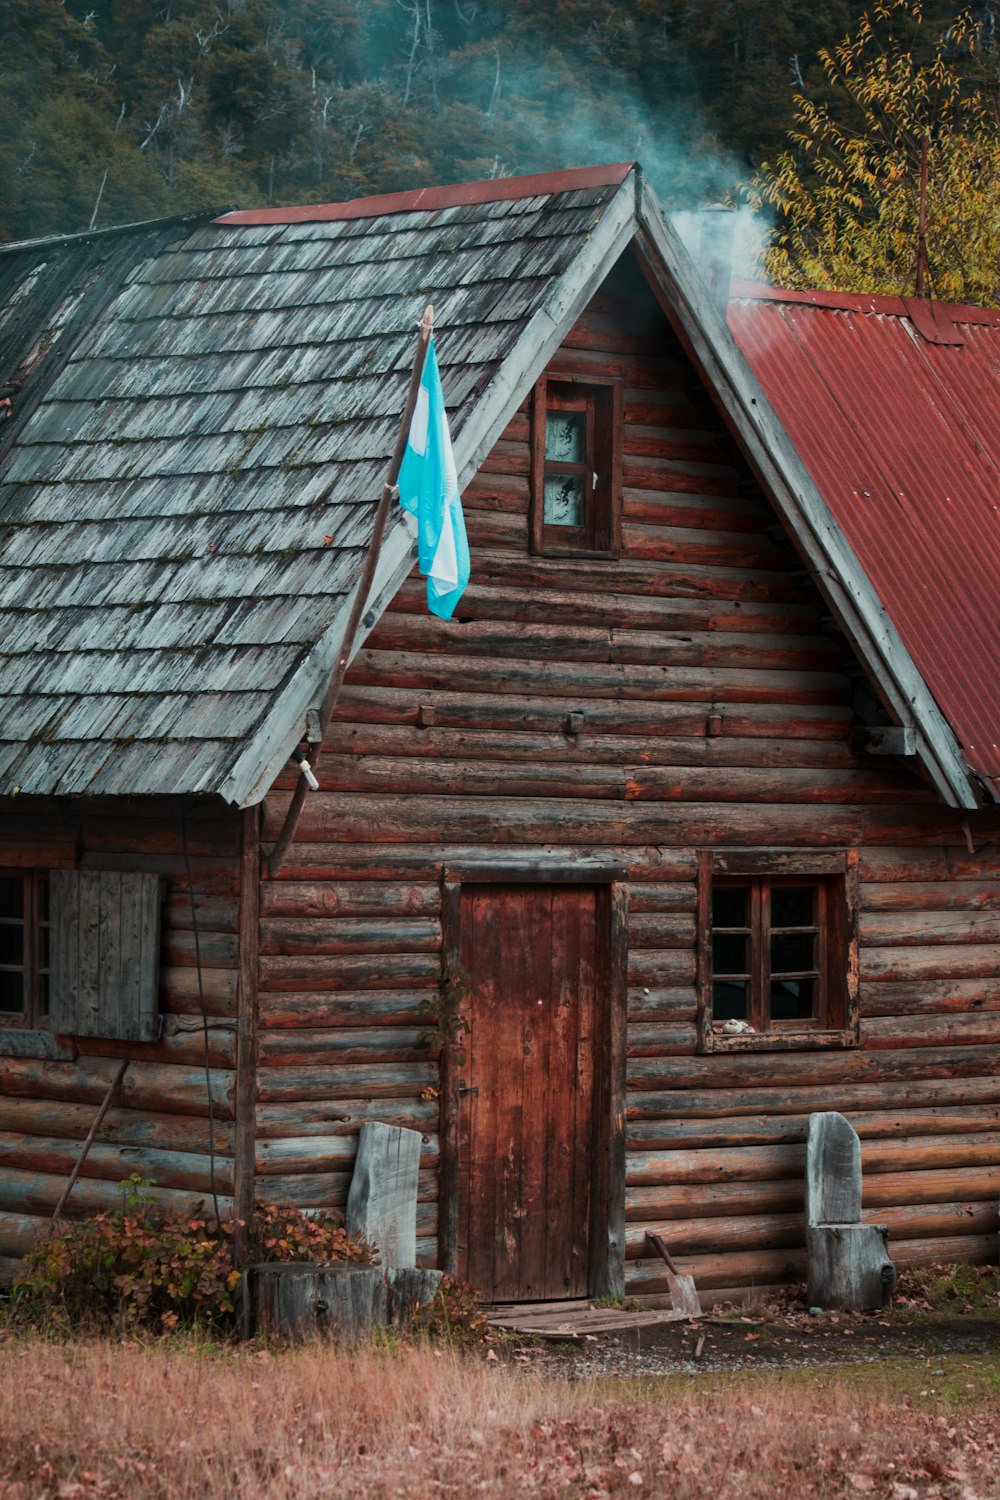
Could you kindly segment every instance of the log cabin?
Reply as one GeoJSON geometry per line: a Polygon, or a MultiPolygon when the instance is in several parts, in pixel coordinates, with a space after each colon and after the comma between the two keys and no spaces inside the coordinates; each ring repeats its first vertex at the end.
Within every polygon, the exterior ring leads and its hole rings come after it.
{"type": "Polygon", "coordinates": [[[638,167],[625,165],[69,236],[0,250],[0,371],[9,403],[0,446],[0,1264],[7,1275],[50,1220],[93,1132],[66,1214],[112,1208],[120,1179],[139,1171],[162,1204],[246,1214],[255,1198],[319,1209],[345,1204],[359,1125],[375,1118],[421,1131],[419,1258],[462,1274],[499,1302],[665,1292],[665,1266],[645,1248],[654,1229],[707,1296],[803,1277],[805,1144],[812,1111],[841,1110],[862,1138],[865,1217],[888,1225],[896,1262],[995,1260],[1000,1169],[1000,709],[998,699],[1000,312],[899,298],[788,292],[737,282],[719,302],[717,275],[687,256],[638,167]],[[436,309],[437,343],[472,553],[472,581],[451,621],[426,613],[410,517],[392,513],[319,760],[317,715],[344,641],[403,407],[417,324],[428,300],[436,309]],[[287,849],[276,849],[300,779],[296,749],[319,761],[287,849]]]}

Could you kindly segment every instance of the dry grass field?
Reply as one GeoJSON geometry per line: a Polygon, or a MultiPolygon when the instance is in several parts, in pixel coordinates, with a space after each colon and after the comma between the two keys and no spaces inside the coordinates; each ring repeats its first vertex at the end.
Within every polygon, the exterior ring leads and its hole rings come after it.
{"type": "Polygon", "coordinates": [[[988,1357],[951,1356],[931,1372],[925,1360],[854,1368],[593,1383],[565,1381],[500,1358],[423,1347],[346,1353],[325,1346],[277,1352],[225,1350],[178,1341],[170,1347],[88,1342],[61,1344],[0,1337],[0,1499],[219,1500],[234,1496],[281,1500],[456,1496],[652,1496],[746,1500],[870,1495],[876,1500],[982,1500],[1000,1495],[1000,1392],[996,1364],[988,1357]]]}

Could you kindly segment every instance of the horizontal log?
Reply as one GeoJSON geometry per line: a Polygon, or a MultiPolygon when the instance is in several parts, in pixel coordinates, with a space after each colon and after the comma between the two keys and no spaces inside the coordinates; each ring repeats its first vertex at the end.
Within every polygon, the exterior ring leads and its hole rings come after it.
{"type": "Polygon", "coordinates": [[[883,979],[895,981],[932,980],[980,976],[991,980],[997,976],[998,948],[994,942],[977,944],[966,943],[947,946],[862,948],[860,957],[862,981],[883,979]]]}
{"type": "Polygon", "coordinates": [[[630,945],[635,949],[656,949],[693,948],[696,944],[696,927],[693,913],[653,913],[633,912],[630,904],[629,923],[630,945]]]}
{"type": "Polygon", "coordinates": [[[629,891],[629,914],[631,929],[634,933],[636,921],[640,914],[681,912],[694,913],[697,909],[697,888],[695,884],[678,880],[632,884],[629,891]]]}
{"type": "MultiPolygon", "coordinates": [[[[629,1187],[626,1192],[626,1214],[628,1221],[698,1217],[726,1214],[800,1212],[804,1210],[804,1177],[800,1174],[773,1181],[753,1178],[724,1182],[692,1182],[629,1187]]],[[[873,1210],[906,1204],[963,1201],[980,1201],[996,1203],[1000,1180],[997,1167],[974,1166],[935,1170],[874,1173],[863,1178],[863,1207],[873,1210]]]]}
{"type": "Polygon", "coordinates": [[[931,912],[957,910],[1000,910],[1000,871],[996,879],[949,880],[945,874],[938,880],[905,880],[881,882],[866,881],[863,886],[863,903],[866,914],[878,912],[931,912]]]}
{"type": "MultiPolygon", "coordinates": [[[[0,1177],[0,1210],[25,1215],[51,1216],[66,1185],[66,1175],[7,1168],[0,1177]]],[[[113,1183],[83,1174],[74,1186],[66,1207],[66,1217],[76,1219],[113,1211],[122,1206],[122,1196],[113,1183]]],[[[147,1190],[151,1202],[164,1210],[194,1215],[214,1212],[208,1193],[176,1190],[155,1187],[147,1190]]],[[[228,1217],[232,1211],[232,1200],[221,1194],[219,1200],[220,1211],[228,1217]]]]}
{"type": "MultiPolygon", "coordinates": [[[[402,878],[439,879],[443,867],[464,868],[483,865],[485,858],[496,868],[497,856],[480,845],[455,843],[448,846],[437,841],[386,847],[368,842],[345,843],[294,841],[280,871],[279,882],[307,879],[391,879],[395,873],[402,878]]],[[[631,881],[655,880],[693,880],[697,869],[697,856],[694,849],[663,849],[653,845],[600,845],[588,849],[548,842],[518,850],[518,859],[541,862],[569,870],[583,870],[592,863],[624,869],[631,881]]],[[[286,803],[279,800],[275,809],[273,827],[280,828],[286,803]]],[[[274,800],[273,793],[266,801],[269,808],[274,800]]]]}
{"type": "Polygon", "coordinates": [[[127,1057],[133,1063],[144,1062],[166,1066],[204,1066],[207,1040],[208,1065],[213,1068],[231,1069],[235,1067],[236,1049],[235,1031],[231,1023],[224,1022],[213,1024],[210,1017],[207,1033],[199,1017],[192,1018],[193,1028],[169,1035],[166,1030],[158,1042],[145,1043],[120,1041],[112,1039],[79,1037],[74,1042],[79,1056],[92,1055],[119,1058],[127,1057]]]}
{"type": "MultiPolygon", "coordinates": [[[[274,1174],[267,1177],[265,1185],[265,1199],[279,1205],[292,1205],[302,1209],[343,1208],[346,1204],[352,1172],[348,1170],[339,1172],[274,1174]]],[[[437,1224],[436,1200],[437,1194],[437,1173],[421,1171],[418,1178],[417,1233],[422,1234],[435,1233],[437,1224]]]]}
{"type": "MultiPolygon", "coordinates": [[[[797,1246],[805,1245],[805,1214],[751,1214],[738,1217],[722,1216],[627,1225],[624,1249],[628,1260],[647,1257],[646,1229],[661,1235],[675,1256],[797,1246]]],[[[889,1207],[863,1213],[864,1221],[886,1224],[890,1232],[890,1256],[896,1240],[965,1235],[984,1235],[995,1231],[997,1216],[996,1206],[984,1201],[889,1207]]]]}
{"type": "MultiPolygon", "coordinates": [[[[657,739],[706,735],[706,703],[620,697],[612,691],[571,705],[558,697],[523,691],[511,695],[463,689],[460,682],[448,689],[434,689],[417,682],[407,687],[362,684],[344,687],[333,733],[346,739],[345,752],[356,748],[361,725],[382,724],[420,727],[428,709],[433,709],[437,727],[464,731],[563,733],[567,709],[583,712],[586,734],[613,734],[657,739]]],[[[735,702],[722,697],[714,699],[710,707],[722,717],[726,737],[732,738],[797,739],[844,739],[852,715],[844,704],[790,704],[778,696],[771,701],[735,702]]],[[[639,760],[645,752],[644,744],[635,755],[639,760]]]]}
{"type": "Polygon", "coordinates": [[[671,987],[693,985],[695,977],[695,955],[692,949],[640,950],[629,951],[627,977],[629,985],[640,987],[671,987]]]}
{"type": "Polygon", "coordinates": [[[384,918],[324,917],[300,917],[262,918],[260,925],[260,950],[262,954],[304,955],[328,954],[333,955],[386,953],[399,954],[435,953],[441,948],[441,925],[437,918],[407,917],[384,918]]]}
{"type": "MultiPolygon", "coordinates": [[[[818,634],[820,609],[799,590],[796,600],[764,601],[701,597],[687,586],[683,574],[676,570],[670,574],[677,593],[622,589],[603,592],[601,602],[601,620],[615,630],[743,632],[753,634],[818,634]]],[[[520,585],[509,576],[484,575],[478,564],[462,599],[462,618],[533,623],[538,621],[540,589],[537,584],[520,585]]],[[[549,563],[539,558],[539,566],[545,570],[544,615],[549,624],[594,626],[594,572],[574,566],[567,576],[565,562],[549,563]]],[[[426,607],[426,585],[416,575],[395,594],[383,619],[397,612],[414,616],[426,607]]]]}
{"type": "Polygon", "coordinates": [[[638,1187],[685,1184],[712,1184],[758,1180],[771,1182],[784,1178],[802,1179],[805,1167],[805,1147],[796,1144],[783,1143],[773,1146],[730,1148],[721,1151],[703,1150],[629,1152],[626,1161],[626,1185],[638,1187]]]}
{"type": "MultiPolygon", "coordinates": [[[[258,1141],[256,1151],[256,1172],[265,1176],[302,1173],[311,1174],[352,1171],[357,1148],[359,1123],[352,1134],[319,1135],[273,1138],[258,1141]]],[[[428,1172],[436,1168],[439,1155],[437,1137],[433,1136],[423,1140],[420,1151],[420,1166],[428,1172]]],[[[260,1190],[267,1198],[268,1188],[266,1182],[260,1190]]]]}
{"type": "Polygon", "coordinates": [[[353,1030],[345,1028],[329,1029],[306,1028],[293,1031],[271,1031],[260,1034],[258,1057],[261,1066],[291,1068],[306,1065],[337,1067],[354,1062],[389,1062],[425,1061],[429,1054],[428,1044],[419,1040],[419,1028],[365,1027],[353,1030]]]}
{"type": "Polygon", "coordinates": [[[983,825],[984,832],[973,840],[979,850],[975,855],[968,852],[961,828],[956,826],[952,846],[945,849],[925,849],[901,848],[869,849],[862,852],[859,871],[863,882],[884,883],[913,882],[945,882],[1000,878],[1000,845],[997,841],[997,815],[994,809],[968,814],[970,829],[983,825]],[[990,839],[995,841],[984,848],[983,843],[990,839]]]}
{"type": "MultiPolygon", "coordinates": [[[[783,736],[775,725],[773,735],[739,736],[729,732],[728,718],[724,718],[725,733],[707,738],[707,716],[704,711],[691,715],[685,735],[667,735],[660,724],[656,733],[644,736],[610,733],[607,727],[592,729],[589,706],[579,734],[566,734],[565,710],[560,718],[549,704],[547,731],[470,729],[401,723],[336,723],[324,743],[324,753],[343,756],[362,751],[367,755],[416,759],[438,757],[448,761],[483,760],[501,764],[537,761],[540,756],[560,766],[599,765],[626,765],[729,768],[786,766],[846,770],[859,764],[843,739],[783,736]]],[[[386,910],[391,914],[407,914],[405,887],[398,897],[388,896],[386,910]]],[[[354,909],[330,907],[303,914],[354,915],[354,909]]],[[[307,885],[302,893],[305,900],[313,899],[307,885]]],[[[267,914],[292,915],[296,913],[283,910],[267,914]]],[[[405,765],[399,766],[399,775],[405,775],[405,765]]]]}
{"type": "Polygon", "coordinates": [[[862,1023],[862,1041],[867,1048],[934,1047],[949,1043],[967,1045],[979,1042],[989,1045],[1000,1043],[1000,1010],[984,1010],[969,1013],[951,1012],[943,1015],[893,1016],[864,1019],[862,1023]]]}
{"type": "Polygon", "coordinates": [[[967,1105],[992,1104],[1000,1097],[1000,1083],[993,1060],[983,1060],[981,1076],[939,1077],[865,1083],[842,1079],[818,1084],[798,1081],[795,1086],[759,1087],[730,1084],[716,1089],[701,1087],[663,1093],[636,1091],[628,1096],[627,1116],[630,1121],[674,1118],[681,1122],[731,1118],[751,1113],[773,1117],[804,1114],[812,1111],[833,1110],[844,1113],[870,1109],[905,1109],[946,1103],[960,1109],[967,1105]]]}
{"type": "Polygon", "coordinates": [[[441,1103],[435,1095],[426,1099],[416,1096],[400,1099],[388,1097],[337,1100],[331,1103],[316,1101],[258,1104],[256,1112],[256,1136],[258,1141],[286,1136],[356,1134],[365,1121],[378,1121],[402,1128],[415,1129],[425,1135],[438,1130],[441,1103]]]}
{"type": "Polygon", "coordinates": [[[697,999],[693,986],[659,986],[655,987],[633,987],[628,990],[627,1011],[629,1025],[651,1022],[671,1022],[694,1021],[697,1011],[697,999]]]}
{"type": "MultiPolygon", "coordinates": [[[[0,1058],[0,1093],[19,1098],[49,1099],[77,1103],[101,1103],[118,1071],[119,1060],[111,1056],[82,1056],[74,1063],[56,1063],[20,1058],[0,1058]]],[[[132,1062],[123,1078],[119,1097],[128,1108],[203,1116],[209,1114],[205,1068],[188,1068],[164,1063],[132,1062]]],[[[218,1118],[233,1119],[233,1072],[212,1069],[209,1078],[214,1109],[218,1118]]]]}
{"type": "MultiPolygon", "coordinates": [[[[888,773],[838,769],[758,766],[667,767],[632,764],[621,765],[455,760],[410,756],[324,755],[319,771],[321,794],[386,792],[419,795],[608,799],[664,802],[811,803],[850,803],[896,802],[899,797],[898,778],[888,773]]],[[[921,792],[913,800],[929,800],[931,794],[921,792]]]]}
{"type": "MultiPolygon", "coordinates": [[[[223,896],[204,892],[195,894],[195,918],[200,934],[211,932],[234,934],[239,930],[239,900],[235,894],[223,896]]],[[[162,922],[166,931],[191,931],[193,926],[190,893],[186,890],[170,889],[162,906],[162,922]]]]}
{"type": "Polygon", "coordinates": [[[879,981],[861,984],[861,1010],[864,1017],[891,1016],[904,1017],[1000,1009],[1000,977],[993,979],[956,979],[924,983],[879,981]]]}
{"type": "MultiPolygon", "coordinates": [[[[630,1151],[683,1148],[686,1152],[705,1147],[724,1149],[748,1145],[803,1144],[807,1141],[810,1112],[799,1114],[771,1115],[766,1113],[731,1116],[715,1119],[687,1118],[671,1115],[661,1119],[628,1120],[627,1143],[630,1151]]],[[[951,1136],[979,1131],[992,1132],[1000,1129],[1000,1079],[995,1087],[995,1102],[982,1104],[960,1104],[920,1109],[840,1110],[863,1140],[939,1135],[948,1140],[951,1136]]]]}
{"type": "Polygon", "coordinates": [[[274,991],[262,993],[259,1002],[259,1025],[264,1030],[314,1028],[399,1026],[420,1024],[419,1004],[428,991],[397,990],[393,991],[350,992],[340,991],[296,992],[274,991]]]}
{"type": "Polygon", "coordinates": [[[412,954],[367,954],[347,956],[286,955],[261,955],[258,981],[263,989],[316,990],[398,988],[404,986],[435,990],[440,980],[441,962],[439,952],[412,954]]]}
{"type": "MultiPolygon", "coordinates": [[[[623,560],[601,563],[602,597],[634,596],[663,599],[702,599],[802,605],[815,609],[815,599],[804,584],[794,581],[787,568],[776,571],[725,569],[694,564],[682,565],[673,561],[623,560]]],[[[546,559],[529,555],[526,551],[514,557],[503,551],[481,550],[476,557],[476,576],[478,584],[496,588],[533,589],[543,593],[547,601],[550,586],[567,593],[578,589],[593,598],[594,572],[592,560],[546,559]]]]}
{"type": "Polygon", "coordinates": [[[262,1104],[311,1100],[316,1100],[327,1106],[339,1096],[352,1100],[360,1094],[375,1098],[417,1097],[428,1088],[437,1088],[439,1083],[437,1063],[404,1062],[391,1064],[357,1064],[340,1067],[299,1066],[294,1069],[262,1069],[258,1077],[258,1099],[262,1104]]]}
{"type": "MultiPolygon", "coordinates": [[[[130,816],[126,813],[99,813],[95,804],[91,806],[92,815],[83,821],[80,828],[81,854],[88,860],[95,854],[134,855],[142,856],[169,854],[184,858],[184,838],[180,817],[163,816],[162,804],[153,817],[130,816]]],[[[186,814],[187,853],[195,870],[203,858],[217,859],[221,856],[236,856],[238,852],[240,823],[236,812],[224,819],[193,818],[186,814]]]]}
{"type": "Polygon", "coordinates": [[[884,946],[995,943],[1000,942],[1000,912],[989,910],[954,911],[936,910],[930,912],[912,911],[865,911],[861,915],[859,933],[861,941],[869,946],[884,946]]]}
{"type": "Polygon", "coordinates": [[[694,1053],[698,1043],[698,1030],[694,1023],[650,1022],[642,1024],[630,1024],[628,1029],[627,1052],[630,1057],[648,1056],[653,1057],[694,1053]]]}
{"type": "MultiPolygon", "coordinates": [[[[202,1154],[208,1151],[210,1142],[208,1118],[112,1107],[104,1116],[96,1139],[126,1147],[156,1147],[164,1150],[202,1154]]],[[[94,1104],[68,1103],[60,1099],[40,1099],[0,1097],[0,1131],[17,1131],[42,1136],[59,1137],[78,1142],[86,1137],[96,1117],[97,1108],[94,1104]]],[[[214,1124],[215,1149],[223,1157],[233,1152],[233,1128],[228,1122],[216,1120],[214,1124]]]]}
{"type": "Polygon", "coordinates": [[[40,1237],[51,1230],[52,1222],[50,1218],[39,1215],[32,1215],[0,1212],[0,1258],[6,1259],[21,1258],[34,1248],[40,1237]]]}
{"type": "Polygon", "coordinates": [[[206,1012],[209,1016],[235,1017],[237,1005],[237,974],[235,969],[201,967],[201,986],[197,966],[160,968],[160,1002],[165,1012],[188,1014],[199,1011],[203,998],[206,1012]]]}
{"type": "MultiPolygon", "coordinates": [[[[520,799],[459,796],[337,795],[319,792],[306,801],[299,827],[304,841],[342,840],[403,843],[439,838],[441,828],[450,828],[457,844],[584,844],[592,850],[604,845],[660,843],[683,847],[744,846],[846,847],[861,842],[866,815],[854,806],[783,806],[775,804],[762,808],[717,803],[651,804],[544,798],[520,799]]],[[[281,792],[266,799],[264,838],[276,839],[287,795],[281,792]]]]}
{"type": "Polygon", "coordinates": [[[197,942],[193,931],[165,930],[161,943],[161,962],[168,966],[181,966],[194,965],[199,962],[206,968],[213,969],[235,968],[238,958],[238,937],[234,934],[199,930],[197,942]]]}
{"type": "Polygon", "coordinates": [[[843,652],[830,637],[797,631],[786,633],[710,630],[675,632],[665,630],[647,631],[634,626],[622,630],[607,623],[553,622],[530,622],[488,618],[443,622],[424,610],[411,614],[388,612],[367,639],[366,650],[377,653],[414,653],[421,658],[447,656],[486,658],[495,665],[495,678],[502,683],[506,679],[505,662],[547,661],[551,662],[723,667],[752,669],[840,671],[843,652]]]}
{"type": "Polygon", "coordinates": [[[808,705],[838,704],[845,701],[845,680],[838,671],[774,671],[709,667],[650,666],[506,659],[500,671],[494,662],[467,655],[451,655],[443,662],[405,652],[375,651],[367,648],[358,653],[351,671],[354,683],[448,692],[461,683],[466,691],[496,692],[501,686],[506,694],[524,692],[586,699],[640,699],[646,703],[661,701],[708,702],[719,700],[734,703],[776,701],[808,705]]]}
{"type": "MultiPolygon", "coordinates": [[[[83,1171],[87,1178],[101,1178],[117,1184],[136,1171],[162,1188],[207,1192],[211,1191],[211,1159],[207,1155],[165,1150],[150,1146],[125,1146],[98,1140],[90,1145],[83,1171]]],[[[31,1172],[61,1174],[68,1179],[79,1157],[83,1142],[14,1132],[0,1132],[0,1174],[17,1167],[31,1172]]],[[[218,1193],[232,1193],[232,1160],[218,1153],[215,1157],[215,1179],[218,1193]]]]}
{"type": "MultiPolygon", "coordinates": [[[[678,1263],[682,1271],[693,1275],[701,1293],[716,1287],[735,1287],[779,1285],[802,1281],[805,1275],[805,1252],[791,1248],[769,1251],[732,1252],[728,1254],[683,1256],[678,1263]]],[[[996,1258],[995,1235],[968,1235],[900,1241],[891,1246],[892,1259],[897,1266],[945,1262],[988,1263],[996,1258]]],[[[628,1296],[643,1296],[668,1290],[664,1263],[658,1259],[627,1262],[625,1291],[628,1296]]]]}
{"type": "MultiPolygon", "coordinates": [[[[629,1088],[669,1089],[734,1088],[750,1088],[755,1080],[763,1087],[773,1082],[776,1066],[780,1065],[782,1082],[786,1089],[831,1084],[842,1088],[851,1083],[890,1083],[898,1081],[973,1076],[994,1072],[1000,1063],[1000,1048],[993,1046],[954,1046],[940,1049],[922,1048],[866,1051],[790,1052],[781,1055],[780,1062],[766,1053],[725,1054],[672,1061],[645,1062],[639,1058],[629,1065],[629,1088]]],[[[684,1095],[676,1098],[674,1107],[691,1108],[684,1095]]]]}
{"type": "MultiPolygon", "coordinates": [[[[335,881],[307,881],[295,880],[267,881],[261,886],[261,915],[263,919],[280,918],[356,918],[365,916],[392,917],[439,917],[441,904],[440,889],[438,883],[398,882],[362,879],[335,881]]],[[[324,748],[334,748],[328,739],[324,748]]]]}

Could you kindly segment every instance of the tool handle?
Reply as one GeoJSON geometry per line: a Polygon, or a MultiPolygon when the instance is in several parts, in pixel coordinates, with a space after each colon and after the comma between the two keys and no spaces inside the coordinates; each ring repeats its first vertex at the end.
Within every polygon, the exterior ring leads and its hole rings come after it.
{"type": "Polygon", "coordinates": [[[676,1276],[680,1273],[670,1253],[667,1249],[661,1237],[653,1232],[647,1231],[646,1238],[654,1247],[666,1263],[669,1271],[676,1276]]]}

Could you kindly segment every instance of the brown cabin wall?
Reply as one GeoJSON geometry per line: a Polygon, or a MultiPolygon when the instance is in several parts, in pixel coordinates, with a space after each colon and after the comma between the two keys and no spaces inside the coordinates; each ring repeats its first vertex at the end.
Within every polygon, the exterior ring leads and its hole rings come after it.
{"type": "MultiPolygon", "coordinates": [[[[50,1218],[121,1058],[131,1059],[116,1103],[107,1113],[68,1203],[69,1217],[113,1208],[119,1200],[114,1185],[135,1171],[156,1181],[154,1196],[164,1204],[191,1210],[203,1203],[210,1214],[212,1181],[205,1059],[189,887],[179,813],[164,812],[164,802],[51,803],[29,798],[5,813],[0,836],[0,864],[47,869],[59,865],[157,872],[165,881],[159,978],[164,1035],[154,1044],[60,1038],[56,1057],[9,1054],[41,1051],[36,1034],[0,1031],[0,1273],[8,1273],[50,1218]]],[[[234,1172],[241,816],[228,808],[203,804],[187,813],[187,840],[198,925],[214,1117],[215,1181],[223,1212],[231,1208],[234,1172]]]]}
{"type": "MultiPolygon", "coordinates": [[[[436,1255],[438,1073],[418,1039],[420,999],[434,992],[441,969],[441,870],[447,861],[605,858],[629,867],[627,1287],[633,1295],[664,1291],[663,1265],[644,1255],[644,1231],[655,1226],[706,1288],[781,1281],[802,1267],[803,1146],[810,1111],[836,1107],[853,1119],[864,1143],[866,1208],[891,1227],[897,1259],[994,1256],[1000,1171],[1000,981],[1000,820],[988,813],[969,819],[979,854],[969,855],[961,825],[903,765],[854,754],[847,654],[801,574],[680,351],[616,324],[598,301],[559,351],[557,366],[625,377],[624,555],[620,563],[542,560],[528,555],[528,408],[515,417],[464,498],[475,572],[457,625],[428,616],[419,579],[406,584],[354,663],[323,757],[320,793],[310,797],[280,879],[262,885],[257,1190],[308,1205],[344,1203],[359,1122],[378,1117],[425,1132],[419,1231],[422,1257],[436,1255]],[[859,1050],[696,1056],[695,943],[697,850],[722,847],[860,848],[862,1031],[859,1050]],[[567,711],[584,710],[584,732],[575,739],[564,732],[567,711]]],[[[276,837],[287,801],[287,776],[265,803],[263,838],[276,837]]]]}

